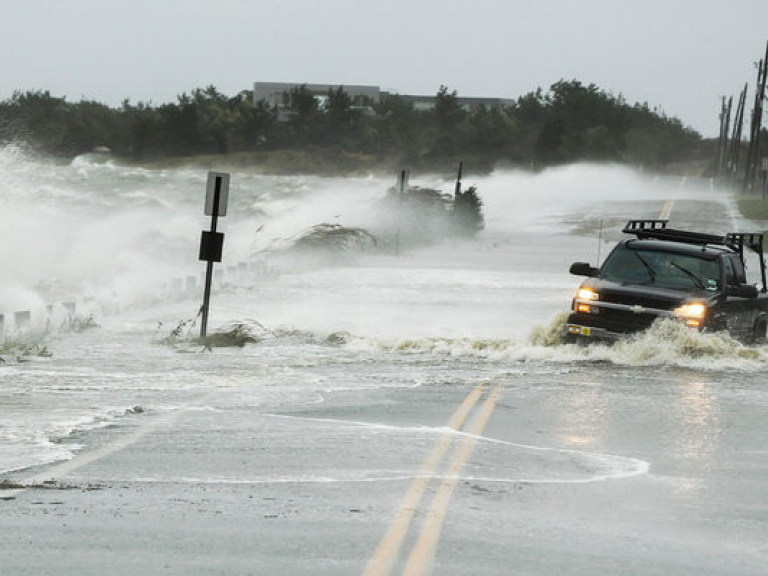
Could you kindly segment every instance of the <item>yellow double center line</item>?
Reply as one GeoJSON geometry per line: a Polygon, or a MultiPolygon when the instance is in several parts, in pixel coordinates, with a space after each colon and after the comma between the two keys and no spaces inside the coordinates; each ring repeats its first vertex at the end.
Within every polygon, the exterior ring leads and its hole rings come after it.
{"type": "Polygon", "coordinates": [[[670,217],[676,200],[667,200],[663,206],[659,214],[658,218],[664,220],[668,220],[670,217]]]}
{"type": "MultiPolygon", "coordinates": [[[[433,498],[418,540],[407,561],[403,574],[418,575],[431,571],[440,534],[449,502],[460,475],[480,435],[485,427],[501,395],[501,386],[496,386],[463,432],[468,434],[454,449],[444,480],[433,498]]],[[[440,437],[422,466],[418,476],[414,479],[405,495],[387,532],[374,552],[364,572],[364,576],[384,576],[390,574],[399,556],[400,550],[414,515],[435,472],[456,435],[451,432],[440,437]]],[[[487,385],[481,383],[469,393],[447,424],[451,429],[460,430],[484,392],[487,385]]]]}

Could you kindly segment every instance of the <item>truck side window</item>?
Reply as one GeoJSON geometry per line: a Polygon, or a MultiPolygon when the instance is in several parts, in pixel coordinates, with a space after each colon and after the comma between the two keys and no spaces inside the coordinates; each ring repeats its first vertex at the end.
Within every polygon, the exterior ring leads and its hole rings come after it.
{"type": "Polygon", "coordinates": [[[746,283],[745,271],[743,266],[739,259],[734,257],[726,257],[724,263],[725,267],[726,285],[737,285],[746,283]]]}
{"type": "Polygon", "coordinates": [[[746,275],[745,271],[744,266],[740,259],[734,257],[731,259],[733,264],[736,281],[737,284],[746,284],[746,275]]]}
{"type": "Polygon", "coordinates": [[[730,258],[724,258],[724,263],[723,261],[724,266],[726,285],[735,285],[735,274],[732,262],[730,258]]]}

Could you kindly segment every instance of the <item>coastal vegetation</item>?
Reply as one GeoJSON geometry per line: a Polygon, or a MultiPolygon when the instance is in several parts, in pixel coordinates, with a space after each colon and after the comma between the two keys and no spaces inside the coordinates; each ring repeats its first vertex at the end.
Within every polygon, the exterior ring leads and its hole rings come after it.
{"type": "MultiPolygon", "coordinates": [[[[544,90],[538,89],[513,100],[505,107],[463,108],[456,93],[441,85],[429,110],[416,109],[412,102],[395,94],[360,107],[342,88],[332,90],[320,100],[302,85],[291,90],[289,109],[280,111],[264,101],[254,103],[248,90],[230,98],[211,86],[179,95],[175,102],[161,104],[124,102],[117,108],[87,99],[72,103],[45,90],[18,92],[0,103],[0,142],[23,142],[26,146],[55,156],[69,157],[104,148],[123,160],[143,163],[184,159],[195,156],[226,157],[242,162],[276,163],[280,172],[290,167],[274,159],[292,155],[297,164],[306,163],[307,156],[317,156],[346,172],[359,166],[378,165],[388,169],[406,165],[415,169],[445,166],[458,160],[465,160],[479,170],[501,164],[535,169],[577,161],[601,161],[624,162],[656,169],[673,164],[711,159],[711,147],[702,141],[700,134],[645,103],[630,104],[620,95],[613,95],[592,84],[562,80],[544,90]]],[[[309,166],[308,170],[323,172],[322,166],[309,166]]]]}

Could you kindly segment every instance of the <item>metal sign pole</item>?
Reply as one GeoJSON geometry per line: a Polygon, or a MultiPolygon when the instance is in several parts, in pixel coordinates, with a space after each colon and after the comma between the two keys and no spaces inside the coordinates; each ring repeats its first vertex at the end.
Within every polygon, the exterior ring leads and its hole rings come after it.
{"type": "Polygon", "coordinates": [[[211,224],[210,231],[202,231],[199,259],[207,261],[203,301],[201,312],[202,316],[201,320],[200,339],[205,340],[207,336],[207,331],[213,273],[213,263],[221,261],[224,234],[217,232],[217,221],[220,215],[225,217],[227,209],[229,180],[229,174],[209,172],[206,196],[205,215],[211,214],[211,224]]]}
{"type": "MultiPolygon", "coordinates": [[[[202,340],[206,338],[207,334],[207,330],[210,300],[210,296],[213,271],[213,260],[208,260],[207,262],[204,295],[202,309],[202,314],[200,338],[202,340]]],[[[213,201],[213,207],[211,221],[211,232],[216,234],[221,185],[221,177],[216,177],[213,201]]]]}

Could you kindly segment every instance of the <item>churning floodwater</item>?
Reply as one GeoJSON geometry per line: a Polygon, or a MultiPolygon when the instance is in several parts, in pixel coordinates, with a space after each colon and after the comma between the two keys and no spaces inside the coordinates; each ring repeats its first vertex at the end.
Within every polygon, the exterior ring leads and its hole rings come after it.
{"type": "MultiPolygon", "coordinates": [[[[639,378],[636,366],[673,378],[682,373],[735,374],[751,380],[768,367],[768,349],[745,347],[724,336],[695,334],[675,324],[656,326],[651,333],[610,348],[559,345],[560,324],[579,280],[567,274],[571,261],[603,258],[629,217],[655,217],[669,199],[686,200],[695,208],[681,214],[685,223],[720,232],[741,225],[728,196],[704,180],[653,177],[621,166],[574,165],[536,173],[507,170],[476,176],[465,166],[464,186],[476,185],[484,204],[485,228],[473,238],[456,238],[438,231],[400,230],[403,239],[395,249],[396,222],[382,215],[382,202],[396,177],[275,176],[232,172],[228,214],[218,222],[225,235],[223,263],[217,264],[209,327],[212,332],[239,326],[260,341],[241,348],[217,348],[207,353],[196,343],[204,264],[197,260],[200,234],[210,224],[203,212],[206,171],[198,168],[147,169],[88,154],[66,163],[36,157],[12,146],[0,149],[0,240],[3,262],[0,309],[4,319],[0,395],[0,473],[70,458],[83,447],[78,439],[87,431],[129,423],[145,411],[171,414],[199,398],[197,410],[204,410],[212,390],[228,391],[217,403],[279,407],[321,403],[332,392],[471,382],[506,374],[546,376],[552,380],[584,364],[621,379],[639,378]],[[320,223],[369,230],[379,242],[339,250],[318,246],[302,253],[291,247],[320,223]]],[[[449,166],[445,175],[411,176],[411,185],[453,192],[449,166]]]]}

